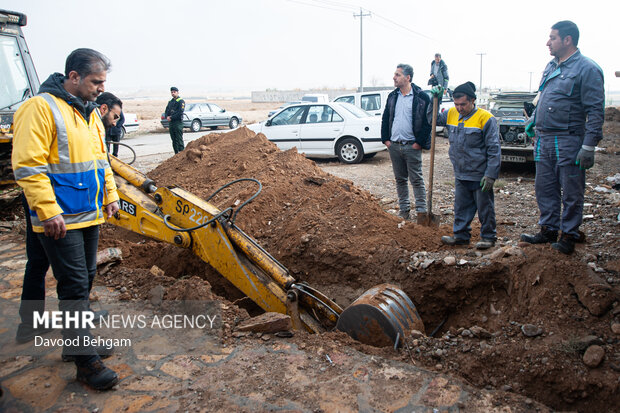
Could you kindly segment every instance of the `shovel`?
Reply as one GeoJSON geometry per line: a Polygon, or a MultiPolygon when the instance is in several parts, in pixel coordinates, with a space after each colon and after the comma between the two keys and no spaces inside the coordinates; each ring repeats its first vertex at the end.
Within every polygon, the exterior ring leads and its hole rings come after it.
{"type": "Polygon", "coordinates": [[[433,186],[434,164],[436,133],[438,106],[438,97],[433,96],[433,114],[432,118],[431,141],[430,163],[429,176],[429,183],[427,197],[427,211],[425,214],[419,213],[417,215],[417,224],[432,227],[439,227],[439,217],[432,213],[432,194],[433,186]]]}

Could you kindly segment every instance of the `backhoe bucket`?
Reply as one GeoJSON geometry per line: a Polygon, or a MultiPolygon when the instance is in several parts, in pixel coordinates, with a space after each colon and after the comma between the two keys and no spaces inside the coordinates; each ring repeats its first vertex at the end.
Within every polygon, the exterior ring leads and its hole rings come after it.
{"type": "Polygon", "coordinates": [[[378,347],[395,346],[400,346],[405,338],[409,336],[412,330],[417,330],[424,333],[424,326],[414,304],[404,292],[392,284],[381,284],[367,291],[341,313],[336,328],[348,334],[353,338],[363,343],[378,347]]]}

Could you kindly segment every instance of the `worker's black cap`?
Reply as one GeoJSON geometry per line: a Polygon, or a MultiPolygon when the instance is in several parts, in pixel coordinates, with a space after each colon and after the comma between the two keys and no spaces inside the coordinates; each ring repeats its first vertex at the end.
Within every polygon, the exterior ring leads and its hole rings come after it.
{"type": "Polygon", "coordinates": [[[173,87],[170,88],[171,93],[173,91],[177,91],[178,93],[178,88],[173,86],[173,87]]]}

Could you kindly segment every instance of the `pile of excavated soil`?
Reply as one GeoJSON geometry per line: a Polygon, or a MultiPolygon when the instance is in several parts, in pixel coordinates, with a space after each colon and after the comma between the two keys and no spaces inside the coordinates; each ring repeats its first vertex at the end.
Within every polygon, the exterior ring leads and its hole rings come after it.
{"type": "MultiPolygon", "coordinates": [[[[265,138],[244,128],[225,134],[210,134],[190,143],[185,150],[166,161],[148,175],[160,186],[179,186],[203,199],[230,181],[241,178],[256,178],[263,186],[261,194],[239,212],[236,224],[288,268],[293,276],[321,290],[342,306],[346,306],[370,287],[385,281],[399,285],[414,301],[429,333],[437,328],[436,338],[409,339],[409,352],[383,354],[389,357],[402,357],[414,363],[463,377],[475,384],[524,394],[556,409],[603,410],[617,403],[618,382],[616,369],[620,368],[620,346],[609,326],[620,317],[619,305],[610,311],[616,292],[576,256],[561,256],[547,246],[523,246],[522,253],[490,260],[487,264],[448,266],[439,261],[423,269],[411,271],[407,269],[412,254],[419,251],[435,252],[447,250],[440,244],[439,237],[452,231],[446,226],[436,229],[406,223],[382,210],[377,199],[347,181],[328,174],[294,150],[283,152],[265,138]],[[605,361],[597,368],[587,368],[583,362],[583,342],[601,344],[605,352],[605,361]],[[529,338],[519,328],[526,323],[540,328],[540,334],[529,338]],[[473,335],[463,334],[464,330],[479,332],[473,335]]],[[[226,297],[227,307],[236,308],[230,301],[252,312],[258,312],[238,290],[206,264],[186,250],[152,241],[118,228],[104,226],[101,246],[117,246],[123,250],[123,263],[105,276],[107,285],[125,288],[125,298],[147,298],[155,286],[163,285],[166,299],[194,299],[201,293],[226,297]],[[166,272],[164,276],[154,276],[147,271],[154,264],[166,272]]],[[[256,184],[243,182],[223,190],[211,202],[221,209],[238,206],[256,191],[256,184]]],[[[247,315],[242,309],[231,313],[237,320],[247,315]]],[[[466,249],[456,249],[465,255],[466,249]]]]}

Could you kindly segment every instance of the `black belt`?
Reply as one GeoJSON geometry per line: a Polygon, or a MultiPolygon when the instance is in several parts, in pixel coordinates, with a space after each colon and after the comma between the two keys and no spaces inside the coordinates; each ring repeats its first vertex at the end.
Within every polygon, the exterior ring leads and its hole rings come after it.
{"type": "Polygon", "coordinates": [[[392,141],[392,143],[402,145],[412,145],[416,142],[414,141],[404,141],[406,142],[400,141],[392,141]]]}

